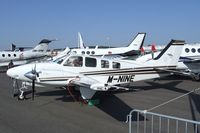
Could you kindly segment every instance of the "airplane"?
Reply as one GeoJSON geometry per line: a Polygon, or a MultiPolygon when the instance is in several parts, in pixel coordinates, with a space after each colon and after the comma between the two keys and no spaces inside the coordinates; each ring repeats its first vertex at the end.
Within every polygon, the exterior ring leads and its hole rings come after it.
{"type": "MultiPolygon", "coordinates": [[[[182,73],[178,73],[182,75],[187,75],[192,77],[195,80],[200,80],[200,68],[199,70],[200,62],[200,43],[195,43],[193,44],[185,44],[180,57],[179,61],[177,65],[177,70],[178,70],[182,73]]],[[[160,52],[155,52],[153,53],[144,55],[137,58],[136,61],[143,63],[147,61],[151,60],[155,57],[159,55],[160,52]]],[[[177,72],[176,74],[178,74],[177,72]]]]}
{"type": "Polygon", "coordinates": [[[85,46],[81,35],[79,31],[78,34],[78,48],[71,48],[71,52],[73,52],[77,54],[90,55],[100,56],[105,55],[112,55],[112,56],[116,55],[120,55],[124,56],[129,55],[138,55],[140,53],[140,49],[143,45],[146,34],[147,33],[138,33],[134,39],[132,41],[127,47],[119,47],[115,48],[105,47],[101,47],[97,46],[93,47],[87,47],[85,46]]]}
{"type": "Polygon", "coordinates": [[[38,45],[34,48],[29,50],[22,51],[18,50],[8,51],[0,51],[0,67],[4,67],[9,65],[9,63],[14,63],[11,65],[20,65],[25,64],[30,62],[35,61],[43,57],[47,56],[48,44],[52,42],[53,41],[55,40],[50,40],[44,39],[40,41],[38,45]]]}
{"type": "Polygon", "coordinates": [[[171,40],[171,41],[158,56],[158,57],[153,60],[148,61],[144,63],[140,63],[136,61],[132,60],[106,59],[108,58],[93,56],[85,55],[79,54],[81,55],[74,54],[72,53],[64,57],[53,62],[43,63],[30,64],[26,64],[22,66],[18,66],[7,70],[7,75],[13,79],[23,81],[22,87],[20,89],[19,99],[24,99],[25,95],[24,92],[27,88],[26,85],[30,84],[32,87],[32,98],[34,101],[35,86],[45,87],[49,86],[58,87],[63,87],[70,92],[70,88],[72,85],[76,89],[80,91],[81,97],[83,100],[88,101],[92,98],[96,91],[108,91],[122,89],[129,90],[121,85],[127,85],[137,81],[145,80],[149,79],[158,78],[164,76],[170,75],[170,72],[175,70],[182,50],[182,48],[185,42],[180,40],[171,40]]]}

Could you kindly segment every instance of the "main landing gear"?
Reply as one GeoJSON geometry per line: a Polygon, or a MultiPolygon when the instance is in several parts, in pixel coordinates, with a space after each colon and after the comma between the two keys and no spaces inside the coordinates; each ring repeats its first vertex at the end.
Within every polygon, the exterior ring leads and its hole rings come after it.
{"type": "Polygon", "coordinates": [[[200,79],[200,73],[191,73],[191,76],[193,80],[199,81],[200,79]]]}

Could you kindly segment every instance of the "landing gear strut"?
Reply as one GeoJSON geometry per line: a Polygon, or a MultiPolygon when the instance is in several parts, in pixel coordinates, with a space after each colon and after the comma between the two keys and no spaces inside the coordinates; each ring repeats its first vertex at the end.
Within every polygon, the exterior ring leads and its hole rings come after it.
{"type": "Polygon", "coordinates": [[[16,79],[13,79],[13,97],[17,96],[18,98],[18,100],[24,100],[26,98],[25,93],[26,90],[28,90],[28,88],[26,84],[26,82],[21,82],[21,84],[22,84],[20,88],[19,89],[18,83],[16,79]]]}
{"type": "Polygon", "coordinates": [[[199,81],[200,79],[200,73],[192,73],[191,76],[194,80],[199,81]]]}

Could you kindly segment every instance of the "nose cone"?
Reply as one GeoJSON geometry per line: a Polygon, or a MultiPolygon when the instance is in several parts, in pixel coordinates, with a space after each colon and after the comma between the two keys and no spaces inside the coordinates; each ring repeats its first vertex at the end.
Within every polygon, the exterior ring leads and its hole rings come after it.
{"type": "Polygon", "coordinates": [[[14,67],[15,68],[11,68],[7,70],[7,75],[12,78],[18,79],[19,78],[19,74],[16,68],[14,67]]]}

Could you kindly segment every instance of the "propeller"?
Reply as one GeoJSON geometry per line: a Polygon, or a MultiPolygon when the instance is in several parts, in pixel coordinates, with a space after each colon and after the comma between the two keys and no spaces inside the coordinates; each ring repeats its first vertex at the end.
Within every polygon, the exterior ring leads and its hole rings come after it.
{"type": "Polygon", "coordinates": [[[37,74],[36,69],[36,63],[34,67],[32,70],[33,77],[32,80],[32,100],[34,100],[35,92],[35,82],[37,74]]]}
{"type": "Polygon", "coordinates": [[[29,72],[24,75],[26,77],[32,80],[32,100],[34,100],[35,92],[35,81],[37,78],[39,73],[36,71],[36,63],[35,65],[32,70],[32,71],[29,72]]]}

